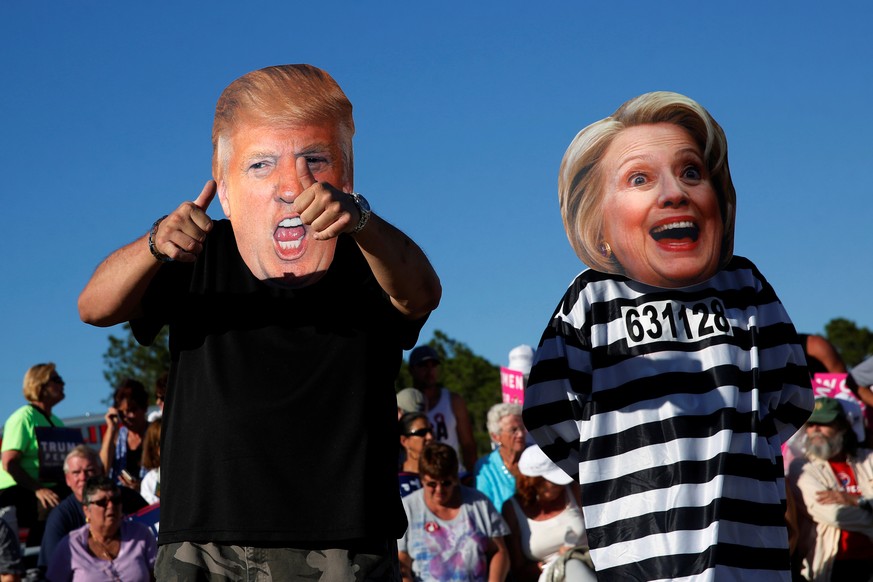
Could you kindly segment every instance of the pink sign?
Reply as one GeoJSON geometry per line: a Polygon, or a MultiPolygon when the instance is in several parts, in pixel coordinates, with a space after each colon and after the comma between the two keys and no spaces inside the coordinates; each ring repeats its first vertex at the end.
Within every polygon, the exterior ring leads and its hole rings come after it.
{"type": "Polygon", "coordinates": [[[500,369],[502,389],[502,401],[505,403],[513,403],[522,404],[524,396],[524,376],[522,372],[510,369],[502,366],[500,369]]]}
{"type": "Polygon", "coordinates": [[[848,393],[852,399],[856,399],[854,395],[846,385],[847,374],[843,373],[817,373],[813,375],[812,386],[815,397],[828,397],[835,398],[839,394],[844,394],[848,393]]]}

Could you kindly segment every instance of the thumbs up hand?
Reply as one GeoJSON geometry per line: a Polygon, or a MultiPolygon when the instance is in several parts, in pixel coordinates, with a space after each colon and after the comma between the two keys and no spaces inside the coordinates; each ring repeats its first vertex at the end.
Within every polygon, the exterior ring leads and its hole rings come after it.
{"type": "Polygon", "coordinates": [[[185,201],[179,207],[160,222],[153,238],[155,249],[160,253],[176,261],[185,262],[194,262],[203,250],[203,244],[212,227],[212,219],[205,213],[214,198],[217,190],[215,181],[209,180],[195,201],[185,201]]]}
{"type": "Polygon", "coordinates": [[[350,195],[338,189],[327,182],[318,182],[308,166],[305,158],[301,156],[296,161],[297,176],[302,189],[301,193],[295,198],[293,203],[295,211],[299,213],[304,224],[311,226],[314,238],[318,240],[326,240],[337,237],[344,232],[351,232],[357,224],[360,214],[350,195]]]}

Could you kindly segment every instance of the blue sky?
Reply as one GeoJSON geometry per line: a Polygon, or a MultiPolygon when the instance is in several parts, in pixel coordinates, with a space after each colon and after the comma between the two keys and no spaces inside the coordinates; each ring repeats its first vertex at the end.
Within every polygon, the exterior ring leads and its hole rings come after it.
{"type": "MultiPolygon", "coordinates": [[[[0,140],[0,246],[3,250],[0,314],[5,333],[0,359],[0,422],[22,403],[21,380],[29,365],[54,360],[67,383],[67,399],[54,409],[61,417],[99,411],[110,389],[101,376],[108,335],[121,330],[91,328],[78,320],[75,300],[95,267],[109,252],[146,232],[154,219],[195,197],[210,174],[212,113],[217,96],[231,80],[251,70],[274,64],[308,62],[324,68],[336,78],[356,108],[355,188],[366,195],[375,211],[408,233],[427,252],[443,281],[444,299],[422,332],[423,342],[438,328],[496,364],[505,364],[511,347],[535,343],[566,286],[583,267],[567,243],[557,206],[556,175],[563,152],[579,129],[612,113],[624,100],[655,89],[683,92],[706,107],[726,130],[738,203],[736,253],[753,259],[774,286],[800,331],[821,332],[829,319],[842,316],[873,329],[868,297],[873,284],[869,266],[873,121],[870,106],[873,72],[869,27],[873,11],[867,2],[521,2],[501,1],[421,3],[357,2],[107,2],[80,0],[28,2],[0,2],[0,109],[4,117],[0,140]]],[[[213,218],[223,217],[216,203],[209,209],[213,218]]]]}

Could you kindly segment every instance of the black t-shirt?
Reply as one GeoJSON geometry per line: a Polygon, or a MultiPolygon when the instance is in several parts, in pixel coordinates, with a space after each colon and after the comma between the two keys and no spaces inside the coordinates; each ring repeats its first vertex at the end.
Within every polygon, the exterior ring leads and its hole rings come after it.
{"type": "Polygon", "coordinates": [[[135,336],[142,343],[150,342],[162,324],[169,323],[172,361],[162,429],[162,489],[160,543],[207,541],[253,545],[399,537],[406,525],[397,490],[396,461],[396,403],[393,386],[404,350],[413,347],[424,320],[407,321],[391,304],[351,237],[339,236],[335,257],[327,273],[318,282],[300,289],[283,288],[256,280],[240,257],[229,220],[216,221],[200,257],[194,264],[172,263],[162,266],[142,302],[146,316],[131,322],[135,336]]]}

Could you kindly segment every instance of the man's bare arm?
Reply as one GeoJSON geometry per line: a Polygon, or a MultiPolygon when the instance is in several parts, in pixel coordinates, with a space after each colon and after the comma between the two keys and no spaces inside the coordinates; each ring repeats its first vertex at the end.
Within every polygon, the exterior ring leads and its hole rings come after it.
{"type": "Polygon", "coordinates": [[[23,455],[19,450],[11,450],[2,451],[2,466],[5,471],[11,475],[17,484],[33,492],[43,507],[49,508],[57,506],[61,501],[57,494],[47,487],[43,486],[40,482],[29,475],[21,465],[23,455]]]}
{"type": "MultiPolygon", "coordinates": [[[[81,319],[88,324],[106,327],[127,321],[141,315],[141,301],[150,283],[162,264],[151,253],[148,246],[148,234],[114,252],[98,266],[79,298],[78,307],[81,319]]],[[[193,262],[203,249],[203,243],[212,226],[212,222],[205,212],[215,195],[215,182],[210,180],[194,202],[185,202],[159,223],[154,239],[154,244],[157,251],[173,260],[185,262],[193,262]]]]}
{"type": "Polygon", "coordinates": [[[507,547],[503,537],[496,537],[491,540],[490,547],[494,552],[491,557],[488,570],[488,582],[502,582],[506,580],[510,567],[510,561],[507,547]]]}
{"type": "Polygon", "coordinates": [[[399,550],[398,555],[400,566],[401,575],[403,582],[412,581],[414,577],[412,571],[412,564],[413,560],[409,554],[399,550]]]}
{"type": "Polygon", "coordinates": [[[847,371],[845,364],[833,344],[823,337],[819,335],[809,335],[807,338],[807,353],[821,362],[830,373],[846,373],[847,371]]]}
{"type": "MultiPolygon", "coordinates": [[[[438,277],[423,251],[401,231],[372,213],[366,227],[353,235],[357,243],[381,287],[387,293],[398,310],[408,319],[415,319],[425,316],[438,306],[441,296],[441,285],[438,277]]],[[[313,176],[304,157],[299,157],[296,168],[303,191],[295,198],[294,207],[305,224],[312,226],[315,238],[322,240],[335,237],[342,233],[351,233],[357,225],[360,214],[350,195],[325,182],[317,182],[313,176]]]]}
{"type": "Polygon", "coordinates": [[[441,284],[431,264],[421,249],[403,233],[372,213],[367,227],[354,236],[380,285],[391,298],[394,305],[409,319],[416,319],[425,316],[438,306],[441,296],[441,284]]]}

